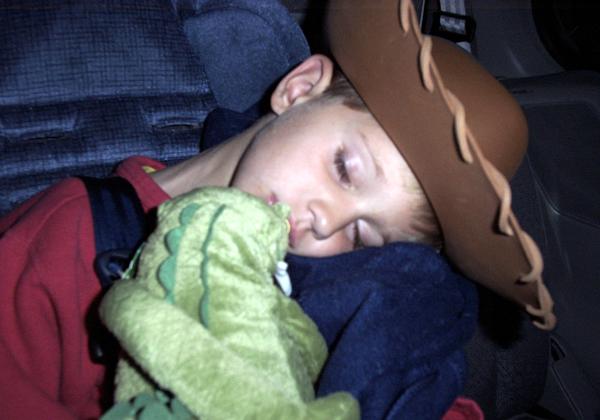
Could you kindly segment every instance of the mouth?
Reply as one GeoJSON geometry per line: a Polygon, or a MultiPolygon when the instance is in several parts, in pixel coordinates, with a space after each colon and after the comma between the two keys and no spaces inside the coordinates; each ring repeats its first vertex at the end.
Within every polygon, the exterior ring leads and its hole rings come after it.
{"type": "Polygon", "coordinates": [[[288,236],[288,244],[290,248],[294,248],[297,240],[297,232],[294,219],[291,215],[288,219],[288,225],[289,229],[288,236]]]}
{"type": "Polygon", "coordinates": [[[271,206],[275,204],[280,201],[279,200],[278,197],[273,193],[271,193],[267,199],[266,201],[269,206],[271,206]]]}
{"type": "MultiPolygon", "coordinates": [[[[287,220],[288,234],[288,244],[289,248],[294,248],[295,244],[297,240],[297,232],[294,219],[292,215],[290,215],[287,220]]],[[[279,199],[275,193],[271,193],[266,200],[267,204],[271,206],[279,202],[279,199]]]]}

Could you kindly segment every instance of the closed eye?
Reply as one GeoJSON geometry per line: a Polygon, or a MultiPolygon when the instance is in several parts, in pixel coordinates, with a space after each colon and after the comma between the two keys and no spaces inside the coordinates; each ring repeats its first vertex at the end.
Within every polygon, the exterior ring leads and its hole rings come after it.
{"type": "Polygon", "coordinates": [[[345,152],[343,148],[339,148],[335,153],[334,162],[338,176],[341,182],[347,185],[349,185],[351,182],[346,163],[346,159],[345,152]]]}
{"type": "Polygon", "coordinates": [[[354,250],[364,248],[365,246],[360,236],[360,232],[358,226],[358,222],[355,222],[353,226],[354,235],[353,248],[354,250]]]}

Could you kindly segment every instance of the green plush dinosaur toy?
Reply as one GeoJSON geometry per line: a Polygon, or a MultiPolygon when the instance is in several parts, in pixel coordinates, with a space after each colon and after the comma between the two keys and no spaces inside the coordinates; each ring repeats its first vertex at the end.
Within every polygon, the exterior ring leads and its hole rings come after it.
{"type": "Polygon", "coordinates": [[[120,342],[123,352],[118,363],[116,378],[116,405],[104,415],[105,419],[128,418],[275,419],[359,419],[359,404],[347,393],[337,393],[315,400],[313,385],[327,356],[326,345],[316,326],[304,313],[298,304],[287,296],[274,284],[273,275],[287,249],[289,208],[281,203],[270,206],[258,198],[231,188],[202,188],[168,201],[159,207],[157,228],[140,249],[123,278],[108,291],[100,306],[101,319],[120,342]]]}

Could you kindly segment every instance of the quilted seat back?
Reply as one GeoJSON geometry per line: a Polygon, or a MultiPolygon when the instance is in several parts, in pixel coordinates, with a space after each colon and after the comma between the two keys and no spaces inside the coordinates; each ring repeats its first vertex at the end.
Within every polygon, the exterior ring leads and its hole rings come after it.
{"type": "Polygon", "coordinates": [[[216,106],[244,108],[259,100],[276,79],[308,55],[308,47],[300,29],[277,0],[184,1],[152,0],[108,0],[102,2],[54,0],[45,1],[6,1],[0,9],[0,195],[0,215],[43,188],[65,177],[76,175],[105,176],[120,161],[129,156],[142,154],[171,164],[197,153],[204,119],[216,106]]]}

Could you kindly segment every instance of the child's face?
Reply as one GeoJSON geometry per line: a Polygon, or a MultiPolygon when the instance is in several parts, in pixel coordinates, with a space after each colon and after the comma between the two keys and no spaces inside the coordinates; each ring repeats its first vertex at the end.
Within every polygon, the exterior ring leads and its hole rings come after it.
{"type": "Polygon", "coordinates": [[[409,225],[416,205],[423,198],[415,189],[414,176],[391,141],[369,113],[354,110],[337,103],[304,103],[292,107],[259,132],[240,162],[231,185],[262,198],[269,203],[281,201],[291,206],[290,252],[308,256],[325,256],[349,251],[359,246],[379,246],[392,241],[413,240],[414,232],[409,225]]]}

